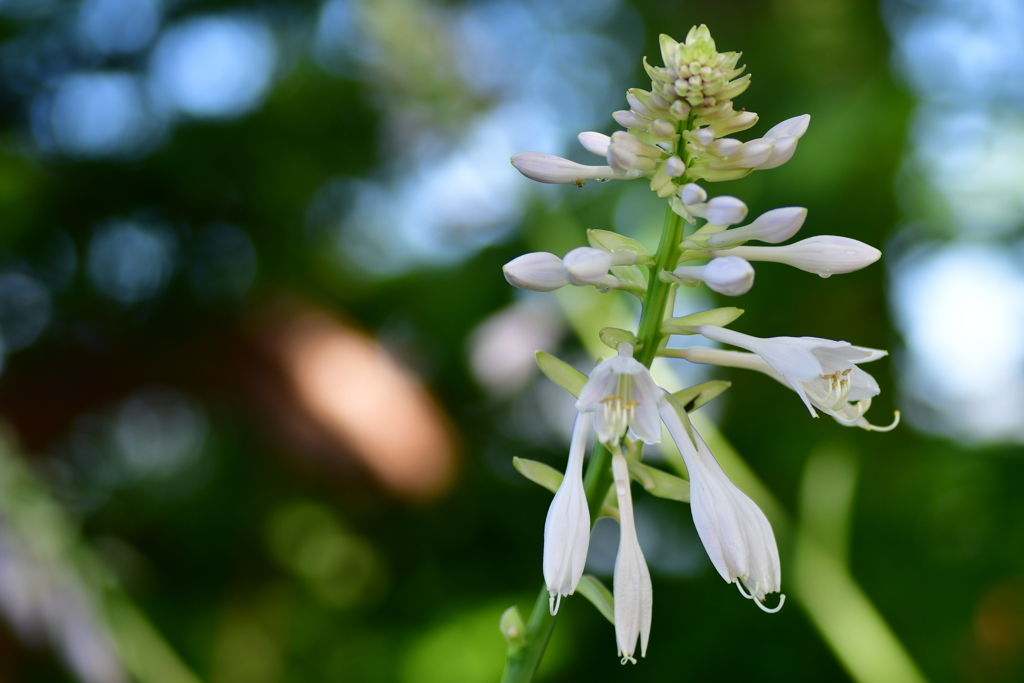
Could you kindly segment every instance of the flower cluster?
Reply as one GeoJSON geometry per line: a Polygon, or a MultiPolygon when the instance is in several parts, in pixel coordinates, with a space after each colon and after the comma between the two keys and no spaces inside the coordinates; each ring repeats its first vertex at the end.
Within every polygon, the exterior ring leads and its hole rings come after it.
{"type": "Polygon", "coordinates": [[[657,253],[651,254],[637,241],[608,231],[588,230],[589,245],[571,250],[563,257],[544,252],[525,254],[504,265],[504,277],[517,288],[547,292],[569,285],[630,292],[643,300],[643,314],[636,333],[605,327],[601,340],[618,352],[584,377],[547,355],[540,364],[550,378],[577,397],[577,413],[566,470],[556,484],[537,462],[524,474],[556,491],[545,524],[543,568],[551,613],[582,584],[593,511],[620,519],[620,541],[613,584],[614,622],[621,661],[633,661],[639,639],[641,657],[646,655],[651,623],[652,583],[634,526],[630,482],[635,479],[654,495],[689,502],[695,527],[712,563],[722,577],[767,612],[780,609],[766,607],[766,596],[781,589],[780,559],[772,527],[761,509],[731,481],[687,416],[724,388],[722,383],[706,383],[672,394],[658,387],[648,369],[658,356],[764,372],[794,391],[815,418],[821,411],[843,425],[884,432],[897,424],[877,428],[864,417],[880,387],[859,365],[882,358],[886,352],[808,336],[759,338],[728,329],[743,311],[735,308],[719,308],[679,318],[665,317],[673,287],[703,285],[724,296],[742,296],[755,284],[754,262],[780,262],[823,277],[862,269],[881,258],[878,249],[844,236],[814,236],[782,246],[804,226],[808,211],[800,206],[772,209],[747,222],[747,204],[733,196],[710,197],[700,183],[737,179],[755,170],[775,168],[791,159],[811,120],[806,114],[783,121],[759,138],[742,142],[728,136],[756,125],[757,115],[734,108],[733,99],[750,85],[736,52],[719,53],[706,27],[693,27],[682,44],[661,35],[662,67],[644,65],[652,80],[651,90],[628,90],[629,111],[614,112],[614,120],[627,129],[608,136],[593,131],[579,134],[584,148],[606,158],[607,166],[586,166],[542,152],[516,154],[511,162],[524,176],[541,182],[582,184],[586,179],[649,179],[651,190],[667,203],[666,227],[657,253]],[[671,435],[688,474],[687,481],[642,463],[643,445],[660,442],[663,427],[671,435]],[[744,351],[695,346],[668,349],[670,335],[697,335],[744,351]],[[596,444],[585,487],[583,462],[590,429],[596,434],[596,444]]]}

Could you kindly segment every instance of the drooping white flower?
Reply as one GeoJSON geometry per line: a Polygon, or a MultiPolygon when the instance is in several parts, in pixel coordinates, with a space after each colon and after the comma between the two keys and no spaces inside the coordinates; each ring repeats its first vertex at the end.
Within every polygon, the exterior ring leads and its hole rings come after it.
{"type": "Polygon", "coordinates": [[[682,280],[696,280],[703,281],[712,290],[728,296],[739,296],[749,291],[753,285],[755,273],[751,265],[744,259],[734,256],[724,256],[710,260],[708,264],[701,266],[679,266],[673,271],[673,275],[682,280]]]}
{"type": "Polygon", "coordinates": [[[630,477],[626,460],[619,451],[612,455],[612,469],[620,516],[620,542],[615,565],[613,584],[615,625],[618,653],[624,665],[627,661],[635,664],[634,654],[638,636],[640,640],[641,657],[645,657],[651,625],[653,593],[649,571],[636,534],[630,488],[630,477]]]}
{"type": "Polygon", "coordinates": [[[557,612],[562,596],[573,594],[581,579],[586,561],[591,530],[590,517],[582,476],[582,466],[592,420],[591,413],[579,413],[573,428],[568,461],[563,479],[550,505],[545,524],[543,560],[543,574],[550,595],[549,608],[552,615],[557,612]]]}
{"type": "Polygon", "coordinates": [[[562,259],[553,254],[545,252],[533,252],[519,256],[503,266],[503,272],[506,279],[510,284],[520,289],[543,292],[553,291],[569,283],[564,270],[562,259]]]}
{"type": "Polygon", "coordinates": [[[632,344],[622,342],[618,347],[618,355],[604,361],[595,368],[579,395],[576,406],[580,412],[593,412],[595,429],[598,439],[605,444],[617,443],[629,429],[641,440],[649,444],[660,442],[661,432],[657,404],[660,399],[661,393],[647,367],[632,357],[632,344]]]}
{"type": "Polygon", "coordinates": [[[817,417],[815,407],[830,415],[843,424],[879,431],[887,431],[896,426],[896,422],[885,429],[868,424],[862,416],[870,406],[870,399],[880,393],[879,386],[872,376],[856,366],[888,355],[886,351],[854,346],[848,342],[808,337],[788,337],[758,338],[716,326],[705,325],[697,328],[698,332],[706,338],[744,348],[760,356],[782,380],[796,392],[813,416],[817,417]]]}
{"type": "Polygon", "coordinates": [[[729,254],[736,255],[751,261],[767,261],[784,263],[826,278],[834,274],[850,273],[863,268],[878,260],[882,253],[877,249],[854,239],[838,236],[823,235],[805,239],[789,245],[773,247],[744,246],[734,247],[728,251],[712,250],[711,254],[716,256],[729,254]]]}
{"type": "Polygon", "coordinates": [[[690,504],[695,526],[712,563],[725,581],[736,584],[742,595],[753,600],[764,611],[777,612],[785,602],[783,595],[775,608],[767,608],[764,604],[766,594],[781,591],[781,569],[776,541],[770,524],[761,509],[729,479],[702,438],[666,392],[659,405],[661,415],[684,460],[690,479],[690,504]]]}

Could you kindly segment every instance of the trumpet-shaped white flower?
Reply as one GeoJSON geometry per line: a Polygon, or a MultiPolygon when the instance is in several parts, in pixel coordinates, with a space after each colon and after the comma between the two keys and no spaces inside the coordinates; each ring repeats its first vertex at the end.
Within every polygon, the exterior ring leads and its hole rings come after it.
{"type": "Polygon", "coordinates": [[[766,594],[781,591],[781,569],[776,541],[770,524],[760,508],[731,481],[712,454],[704,441],[669,395],[665,395],[659,405],[661,415],[684,460],[689,474],[691,511],[698,534],[714,566],[725,581],[736,584],[741,594],[755,602],[763,611],[776,612],[783,606],[784,595],[776,607],[769,609],[764,604],[766,594]]]}
{"type": "Polygon", "coordinates": [[[753,261],[768,261],[784,263],[826,278],[834,274],[842,274],[856,271],[873,263],[881,257],[881,252],[877,249],[854,239],[838,236],[823,235],[808,238],[792,244],[776,247],[738,246],[727,251],[711,250],[713,256],[731,254],[753,261]]]}
{"type": "Polygon", "coordinates": [[[649,444],[660,442],[661,432],[657,405],[661,394],[648,368],[632,357],[632,344],[622,342],[618,347],[618,355],[602,362],[594,370],[578,396],[577,409],[581,412],[593,412],[595,429],[598,439],[605,444],[617,443],[630,428],[636,437],[649,444]]]}
{"type": "Polygon", "coordinates": [[[635,663],[634,654],[638,636],[640,640],[641,657],[645,657],[651,625],[653,594],[650,574],[636,534],[630,488],[630,477],[626,460],[619,451],[612,456],[612,469],[620,516],[620,542],[616,560],[613,583],[614,601],[614,616],[618,653],[624,665],[627,661],[635,663]]]}
{"type": "Polygon", "coordinates": [[[582,476],[582,466],[592,419],[591,413],[579,413],[573,428],[568,461],[563,479],[550,505],[545,524],[543,560],[543,574],[550,595],[549,608],[552,615],[557,612],[562,596],[573,594],[581,579],[584,570],[590,539],[590,516],[582,476]]]}
{"type": "Polygon", "coordinates": [[[886,351],[854,346],[847,342],[808,337],[788,337],[758,338],[716,326],[706,325],[696,328],[706,338],[744,348],[760,356],[778,375],[781,380],[795,391],[813,416],[817,417],[816,407],[843,424],[878,431],[887,431],[895,427],[899,420],[887,427],[877,427],[868,423],[863,417],[870,404],[870,399],[880,393],[879,386],[871,375],[859,368],[858,364],[876,360],[887,355],[886,351]]]}

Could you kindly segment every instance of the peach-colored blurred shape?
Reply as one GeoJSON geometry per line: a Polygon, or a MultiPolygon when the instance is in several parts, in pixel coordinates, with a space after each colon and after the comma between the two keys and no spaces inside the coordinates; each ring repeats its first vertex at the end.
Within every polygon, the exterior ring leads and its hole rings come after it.
{"type": "Polygon", "coordinates": [[[278,330],[279,350],[285,372],[295,390],[295,398],[327,434],[343,443],[386,488],[403,497],[422,499],[435,497],[447,489],[453,479],[456,463],[455,445],[447,418],[413,375],[403,368],[372,339],[325,316],[305,315],[292,320],[278,330]]]}
{"type": "Polygon", "coordinates": [[[966,681],[992,683],[1019,681],[1024,665],[1024,576],[1005,579],[989,590],[978,602],[972,622],[973,636],[962,651],[960,665],[966,681]]]}

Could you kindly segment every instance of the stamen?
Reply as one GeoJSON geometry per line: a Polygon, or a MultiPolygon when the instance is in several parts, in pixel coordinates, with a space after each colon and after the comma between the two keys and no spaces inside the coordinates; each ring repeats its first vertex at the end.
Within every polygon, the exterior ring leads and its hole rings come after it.
{"type": "Polygon", "coordinates": [[[868,423],[868,431],[887,432],[893,430],[900,422],[901,413],[897,410],[898,411],[894,411],[894,418],[893,422],[889,426],[881,427],[868,423]]]}
{"type": "Polygon", "coordinates": [[[555,616],[557,613],[560,606],[560,602],[562,595],[552,593],[549,597],[549,611],[551,616],[555,616]]]}
{"type": "Polygon", "coordinates": [[[632,399],[632,378],[626,374],[620,374],[616,382],[616,392],[607,396],[601,400],[605,421],[609,426],[612,432],[620,436],[624,435],[633,421],[635,409],[640,404],[632,399]]]}
{"type": "Polygon", "coordinates": [[[773,614],[778,612],[783,606],[785,602],[786,594],[780,594],[780,600],[778,605],[774,608],[768,608],[764,605],[762,601],[758,600],[754,600],[754,603],[763,611],[767,613],[773,614]]]}

